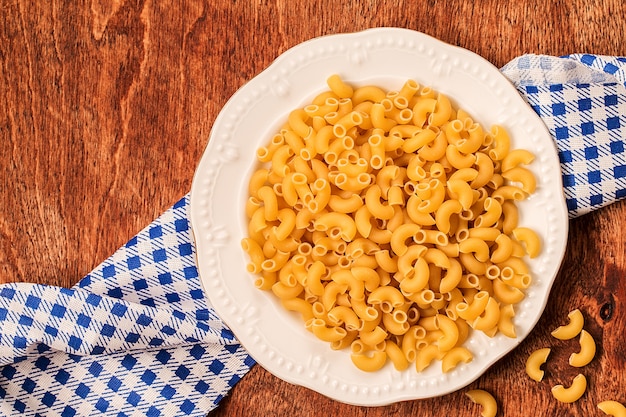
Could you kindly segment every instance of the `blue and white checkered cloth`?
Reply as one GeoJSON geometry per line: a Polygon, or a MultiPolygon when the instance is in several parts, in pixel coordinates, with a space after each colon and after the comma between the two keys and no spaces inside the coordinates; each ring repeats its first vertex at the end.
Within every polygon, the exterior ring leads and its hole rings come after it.
{"type": "Polygon", "coordinates": [[[556,143],[561,164],[563,184],[567,207],[570,217],[577,217],[626,197],[626,58],[581,54],[577,54],[559,58],[539,55],[524,55],[510,62],[502,68],[502,73],[513,82],[518,90],[546,124],[556,143]]]}
{"type": "MultiPolygon", "coordinates": [[[[71,289],[22,283],[0,285],[0,415],[51,416],[71,417],[76,416],[200,416],[210,412],[255,363],[212,309],[203,291],[195,262],[195,252],[189,220],[189,199],[187,195],[143,230],[71,289]]],[[[576,217],[626,197],[626,154],[624,149],[626,133],[626,59],[591,55],[574,55],[563,57],[523,55],[501,69],[546,124],[556,143],[561,163],[565,195],[570,217],[576,217]]]]}
{"type": "Polygon", "coordinates": [[[69,417],[76,416],[205,416],[255,363],[213,310],[202,289],[195,262],[195,250],[188,216],[189,200],[187,195],[132,239],[71,289],[22,283],[0,285],[0,364],[5,366],[0,368],[0,415],[53,416],[69,417]]]}

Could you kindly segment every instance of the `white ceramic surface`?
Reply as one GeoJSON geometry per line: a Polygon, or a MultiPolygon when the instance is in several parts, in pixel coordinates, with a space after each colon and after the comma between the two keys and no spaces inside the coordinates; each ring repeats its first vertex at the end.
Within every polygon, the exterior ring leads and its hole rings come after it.
{"type": "Polygon", "coordinates": [[[476,379],[490,366],[520,343],[532,329],[542,313],[565,251],[568,227],[567,213],[562,192],[561,173],[554,143],[543,123],[498,69],[478,55],[411,30],[392,28],[378,28],[356,33],[332,35],[313,39],[287,50],[269,67],[237,91],[224,107],[215,121],[206,150],[197,169],[191,191],[191,219],[196,242],[199,271],[206,293],[212,305],[253,357],[267,370],[283,380],[307,387],[342,402],[370,406],[442,395],[464,387],[476,379]],[[474,332],[465,345],[475,354],[473,361],[444,375],[436,364],[419,374],[412,367],[400,373],[389,364],[377,373],[365,373],[354,367],[347,351],[334,351],[305,330],[300,316],[284,311],[271,292],[260,291],[253,286],[254,277],[246,272],[247,257],[240,248],[240,240],[247,234],[244,210],[249,176],[256,164],[255,151],[276,132],[292,109],[308,104],[317,93],[328,88],[324,80],[335,72],[354,85],[374,83],[387,89],[397,89],[410,78],[446,94],[484,126],[501,123],[510,133],[513,146],[532,150],[537,158],[530,166],[538,178],[537,191],[526,201],[520,204],[520,223],[538,232],[545,247],[539,257],[528,262],[534,280],[525,300],[517,306],[516,322],[519,338],[512,339],[499,335],[492,339],[474,332]]]}

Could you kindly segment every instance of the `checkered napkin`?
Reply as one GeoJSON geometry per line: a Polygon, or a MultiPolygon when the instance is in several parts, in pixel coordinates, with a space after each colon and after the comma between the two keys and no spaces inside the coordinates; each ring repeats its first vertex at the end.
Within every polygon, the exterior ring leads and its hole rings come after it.
{"type": "Polygon", "coordinates": [[[537,55],[524,55],[510,62],[502,68],[503,74],[511,80],[522,95],[543,120],[555,140],[561,165],[565,197],[570,218],[577,217],[626,197],[626,58],[581,54],[558,57],[537,55]]]}
{"type": "Polygon", "coordinates": [[[201,416],[209,412],[255,363],[215,313],[205,297],[198,275],[188,215],[189,199],[187,195],[132,239],[71,289],[21,283],[0,285],[0,366],[0,415],[55,416],[201,416]]]}
{"type": "MultiPolygon", "coordinates": [[[[0,415],[53,416],[201,416],[213,409],[254,363],[213,310],[202,289],[195,261],[195,252],[189,221],[189,196],[185,196],[71,289],[22,283],[0,285],[0,415]]],[[[576,217],[626,196],[626,156],[624,149],[626,122],[626,59],[587,55],[574,55],[558,58],[546,56],[526,55],[509,62],[502,70],[532,107],[544,120],[556,142],[562,167],[565,195],[570,216],[576,217]]]]}

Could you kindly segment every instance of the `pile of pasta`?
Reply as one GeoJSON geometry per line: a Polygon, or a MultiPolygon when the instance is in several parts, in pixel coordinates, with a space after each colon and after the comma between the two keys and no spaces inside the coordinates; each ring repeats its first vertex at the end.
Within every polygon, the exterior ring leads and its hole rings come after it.
{"type": "Polygon", "coordinates": [[[532,229],[520,226],[517,202],[525,199],[536,189],[536,179],[527,167],[535,156],[525,149],[512,149],[508,133],[499,125],[486,130],[465,111],[455,108],[447,96],[409,79],[395,92],[372,85],[353,87],[335,74],[326,79],[329,89],[315,97],[309,105],[291,111],[285,124],[257,154],[259,165],[249,180],[249,196],[245,209],[248,219],[248,235],[241,243],[250,260],[247,270],[256,276],[255,284],[259,289],[272,291],[286,309],[300,313],[308,330],[335,349],[349,348],[353,363],[364,371],[376,371],[389,360],[400,371],[413,364],[418,373],[440,359],[443,373],[472,360],[474,354],[463,345],[471,330],[480,331],[492,337],[499,332],[509,337],[516,337],[514,322],[515,305],[521,302],[532,280],[525,256],[536,257],[541,249],[540,239],[532,229]]]}

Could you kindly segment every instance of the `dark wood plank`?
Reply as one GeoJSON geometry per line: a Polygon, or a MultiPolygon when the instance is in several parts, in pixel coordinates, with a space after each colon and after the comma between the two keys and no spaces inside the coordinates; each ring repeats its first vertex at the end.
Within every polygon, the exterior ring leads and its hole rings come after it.
{"type": "MultiPolygon", "coordinates": [[[[417,30],[478,53],[499,67],[522,53],[560,55],[579,52],[626,56],[622,33],[626,12],[619,0],[554,2],[451,1],[322,1],[296,4],[284,1],[148,1],[35,2],[8,0],[0,4],[0,282],[26,281],[71,286],[188,191],[195,167],[206,144],[213,121],[230,95],[287,49],[312,37],[379,26],[399,26],[417,30]]],[[[469,387],[489,389],[496,395],[504,415],[598,415],[594,404],[608,397],[626,402],[623,389],[626,352],[624,346],[626,283],[626,204],[620,203],[572,221],[567,257],[545,312],[536,329],[520,346],[469,387]],[[548,388],[574,375],[566,365],[568,354],[577,347],[574,342],[555,342],[548,333],[575,307],[583,309],[589,330],[599,343],[598,356],[585,370],[590,381],[588,393],[578,402],[569,406],[555,402],[548,388]],[[555,347],[545,381],[537,385],[524,376],[523,364],[530,351],[548,344],[555,347]]],[[[463,390],[440,398],[369,408],[348,406],[283,382],[256,366],[211,415],[217,416],[280,415],[443,415],[474,416],[480,411],[463,396],[463,390]]]]}

